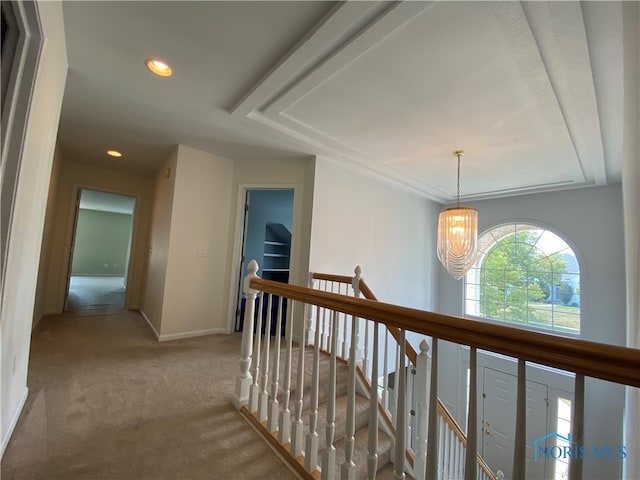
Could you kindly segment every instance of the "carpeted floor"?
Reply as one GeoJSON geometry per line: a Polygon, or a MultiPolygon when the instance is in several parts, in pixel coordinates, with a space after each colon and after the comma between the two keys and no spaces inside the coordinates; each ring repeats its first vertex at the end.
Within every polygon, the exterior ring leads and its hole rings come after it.
{"type": "Polygon", "coordinates": [[[240,335],[217,335],[160,343],[155,340],[142,318],[137,313],[122,311],[114,314],[93,316],[68,314],[44,317],[33,334],[28,383],[30,395],[2,462],[2,479],[85,479],[133,480],[152,479],[269,479],[296,479],[232,406],[231,402],[239,361],[240,335]]]}

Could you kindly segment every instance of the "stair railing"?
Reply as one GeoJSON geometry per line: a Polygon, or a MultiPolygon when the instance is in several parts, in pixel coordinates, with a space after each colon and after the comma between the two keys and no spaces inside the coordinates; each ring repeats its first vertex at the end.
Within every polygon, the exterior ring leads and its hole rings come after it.
{"type": "MultiPolygon", "coordinates": [[[[365,333],[358,351],[362,351],[362,358],[356,360],[357,368],[367,381],[366,386],[370,392],[378,391],[379,362],[383,365],[382,390],[377,396],[370,395],[371,400],[379,402],[379,408],[383,410],[392,421],[393,429],[397,429],[398,414],[397,409],[398,404],[396,396],[393,404],[389,404],[389,375],[393,374],[394,379],[400,379],[401,368],[396,368],[394,372],[390,372],[388,350],[391,342],[391,349],[395,351],[396,364],[398,358],[406,358],[407,371],[406,380],[408,386],[405,402],[400,403],[401,407],[405,405],[404,412],[405,427],[401,429],[407,432],[406,439],[406,469],[418,480],[424,479],[426,474],[427,444],[427,427],[430,423],[438,426],[440,450],[437,455],[441,462],[438,466],[439,478],[459,479],[464,468],[467,437],[441,400],[437,398],[436,417],[429,423],[429,398],[430,386],[427,380],[431,377],[432,359],[427,341],[420,342],[420,355],[406,339],[404,340],[405,352],[400,352],[401,338],[401,329],[381,325],[384,348],[381,362],[375,360],[380,358],[377,344],[379,324],[362,318],[359,323],[361,328],[365,333]],[[374,343],[369,362],[367,357],[370,350],[370,343],[374,343]],[[372,330],[373,335],[367,335],[372,330]]],[[[365,299],[379,301],[362,276],[361,267],[356,266],[353,277],[332,274],[318,273],[311,273],[311,287],[328,292],[343,292],[348,296],[352,291],[355,298],[362,295],[365,299]]],[[[484,480],[496,480],[499,475],[494,473],[479,454],[477,460],[480,478],[484,480]]],[[[314,324],[310,321],[307,325],[307,337],[309,345],[319,345],[314,336],[314,324]]],[[[338,325],[343,329],[337,333],[342,339],[350,335],[347,321],[338,325]]],[[[372,436],[377,435],[377,429],[369,429],[372,436]]],[[[344,360],[349,361],[349,356],[342,355],[344,360]]],[[[406,390],[395,388],[400,391],[406,390]]]]}
{"type": "MultiPolygon", "coordinates": [[[[358,335],[360,319],[366,319],[390,330],[399,329],[397,372],[405,372],[406,330],[432,337],[428,406],[416,415],[422,420],[415,428],[418,436],[416,457],[422,456],[425,415],[429,420],[427,426],[425,479],[449,478],[472,479],[487,478],[478,462],[476,408],[476,350],[482,349],[518,359],[518,390],[516,414],[516,445],[513,461],[513,478],[524,478],[526,422],[522,421],[526,412],[525,365],[527,361],[575,373],[576,384],[570,437],[577,446],[583,444],[584,400],[584,378],[588,376],[640,388],[640,356],[637,349],[628,348],[535,332],[525,332],[512,327],[476,322],[456,317],[428,312],[345,295],[261,279],[257,275],[258,264],[252,260],[244,285],[246,303],[239,370],[232,403],[242,412],[303,478],[350,479],[360,478],[360,472],[366,472],[369,479],[376,478],[378,469],[386,467],[381,446],[369,437],[365,460],[352,453],[358,450],[351,425],[341,432],[342,422],[336,423],[336,399],[343,386],[337,379],[337,370],[346,368],[338,353],[344,351],[338,340],[348,341],[351,377],[347,387],[348,404],[356,397],[355,374],[357,360],[365,358],[359,351],[358,335]],[[468,423],[464,465],[456,459],[462,455],[459,442],[461,431],[448,437],[446,432],[456,430],[455,423],[442,412],[438,417],[437,387],[437,351],[439,339],[470,346],[470,374],[468,423]],[[329,363],[330,376],[316,386],[307,371],[305,360],[310,353],[315,355],[319,348],[307,348],[309,325],[315,325],[319,343],[330,350],[329,363]],[[310,422],[305,425],[304,413],[320,421],[320,412],[311,406],[314,389],[319,397],[326,394],[325,441],[304,449],[304,430],[311,431],[310,422]],[[284,347],[276,348],[280,338],[271,339],[268,317],[275,317],[276,331],[285,330],[284,347]],[[351,332],[338,333],[342,320],[351,322],[351,332]],[[274,345],[269,360],[262,345],[274,345]],[[269,378],[283,371],[282,384],[269,378]],[[322,459],[320,465],[313,461],[305,462],[307,455],[322,459]],[[269,408],[263,407],[266,388],[269,408]],[[290,382],[295,366],[296,386],[290,382]],[[268,305],[284,305],[275,312],[268,305]],[[275,424],[278,417],[277,432],[270,430],[275,424]],[[290,412],[291,399],[296,411],[290,412]],[[259,296],[257,314],[254,308],[259,296]],[[453,474],[449,469],[450,464],[454,465],[453,474]]],[[[396,423],[393,477],[401,480],[409,469],[405,447],[406,435],[404,410],[407,403],[406,375],[402,373],[394,379],[396,423]]],[[[569,458],[569,480],[582,479],[582,457],[575,455],[569,458]]],[[[421,367],[427,349],[422,345],[416,376],[427,378],[421,367]]],[[[369,402],[369,420],[378,416],[379,402],[369,402]]],[[[380,358],[377,342],[373,341],[371,358],[380,358]]],[[[414,389],[424,402],[423,387],[417,382],[414,389]]],[[[383,393],[374,389],[375,396],[383,403],[383,393]]],[[[357,418],[348,414],[346,423],[355,423],[357,418]]],[[[385,421],[380,423],[379,435],[385,432],[385,421]]],[[[626,445],[627,449],[634,452],[638,445],[626,445]]],[[[362,353],[368,348],[363,338],[362,353]]]]}

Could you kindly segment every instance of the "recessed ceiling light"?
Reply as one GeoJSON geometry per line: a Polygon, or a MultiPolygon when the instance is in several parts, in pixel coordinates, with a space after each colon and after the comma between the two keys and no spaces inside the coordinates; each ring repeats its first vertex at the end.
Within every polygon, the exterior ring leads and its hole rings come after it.
{"type": "Polygon", "coordinates": [[[160,76],[168,77],[172,75],[172,70],[169,65],[165,62],[161,60],[157,59],[149,59],[146,63],[147,67],[154,73],[160,76]]]}
{"type": "Polygon", "coordinates": [[[107,155],[114,157],[122,157],[122,153],[118,151],[114,150],[109,150],[105,153],[107,153],[107,155]]]}

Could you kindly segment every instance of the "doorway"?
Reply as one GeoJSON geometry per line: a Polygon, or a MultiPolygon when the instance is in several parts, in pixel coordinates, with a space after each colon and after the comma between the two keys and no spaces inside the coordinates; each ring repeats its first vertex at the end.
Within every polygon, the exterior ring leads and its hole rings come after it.
{"type": "Polygon", "coordinates": [[[237,289],[234,331],[242,331],[244,316],[245,299],[241,280],[248,274],[247,266],[251,260],[257,260],[259,267],[259,275],[264,279],[288,283],[290,274],[290,255],[292,236],[294,189],[248,189],[245,194],[244,219],[243,225],[241,253],[238,284],[237,289]]]}
{"type": "Polygon", "coordinates": [[[79,189],[76,205],[75,218],[71,252],[69,260],[69,270],[65,302],[65,312],[97,313],[124,308],[132,241],[133,223],[136,201],[135,197],[86,189],[79,189]]]}

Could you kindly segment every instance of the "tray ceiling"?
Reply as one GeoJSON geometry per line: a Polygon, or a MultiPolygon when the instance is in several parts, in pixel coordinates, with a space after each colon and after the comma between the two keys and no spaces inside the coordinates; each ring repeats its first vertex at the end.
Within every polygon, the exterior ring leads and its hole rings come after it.
{"type": "Polygon", "coordinates": [[[471,199],[620,182],[623,102],[623,51],[622,6],[615,2],[346,2],[109,2],[65,3],[65,21],[71,70],[61,120],[61,144],[72,156],[101,161],[90,149],[107,140],[101,129],[130,146],[130,165],[142,174],[152,171],[165,146],[181,143],[233,159],[323,156],[398,183],[429,198],[445,203],[455,197],[455,159],[452,150],[465,149],[462,170],[462,198],[471,199]],[[177,73],[167,82],[158,81],[143,70],[143,59],[157,53],[171,63],[177,73]],[[102,26],[105,18],[127,17],[117,39],[102,26]],[[88,54],[87,44],[106,54],[107,67],[88,54]],[[164,31],[164,37],[153,30],[154,20],[164,31]],[[165,38],[172,27],[171,43],[165,38]]]}

